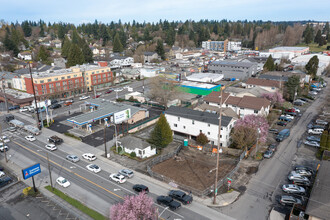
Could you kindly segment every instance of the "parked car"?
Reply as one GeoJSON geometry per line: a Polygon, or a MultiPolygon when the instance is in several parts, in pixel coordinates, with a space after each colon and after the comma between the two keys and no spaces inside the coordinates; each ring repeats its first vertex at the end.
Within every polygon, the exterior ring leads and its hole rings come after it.
{"type": "Polygon", "coordinates": [[[279,142],[283,141],[285,139],[290,136],[290,129],[283,129],[276,137],[276,141],[279,142]]]}
{"type": "Polygon", "coordinates": [[[2,142],[6,143],[10,142],[10,140],[7,136],[4,136],[0,137],[0,142],[2,142]]]}
{"type": "Polygon", "coordinates": [[[295,100],[295,101],[301,102],[305,104],[307,101],[305,101],[300,98],[295,100]]]}
{"type": "Polygon", "coordinates": [[[135,190],[137,192],[144,192],[149,193],[149,190],[147,186],[140,184],[137,184],[133,185],[133,190],[135,190]]]}
{"type": "Polygon", "coordinates": [[[106,91],[105,94],[108,94],[114,91],[111,89],[110,89],[106,91]]]}
{"type": "Polygon", "coordinates": [[[310,100],[306,98],[300,98],[298,99],[304,102],[309,102],[310,100]]]}
{"type": "Polygon", "coordinates": [[[119,92],[123,91],[123,88],[118,88],[114,89],[115,92],[119,92]]]}
{"type": "Polygon", "coordinates": [[[60,178],[59,176],[56,180],[56,183],[65,188],[69,187],[70,186],[70,182],[66,179],[65,178],[60,176],[60,178]]]}
{"type": "Polygon", "coordinates": [[[324,129],[316,128],[318,129],[310,129],[308,130],[308,134],[312,134],[319,135],[323,133],[324,129]]]}
{"type": "Polygon", "coordinates": [[[94,97],[93,95],[93,99],[98,98],[101,96],[101,93],[97,93],[94,97]]]}
{"type": "Polygon", "coordinates": [[[316,95],[319,94],[315,91],[310,91],[309,94],[312,95],[316,95]]]}
{"type": "Polygon", "coordinates": [[[317,148],[320,147],[320,143],[319,143],[315,141],[305,141],[304,144],[308,146],[317,147],[317,148]]]}
{"type": "Polygon", "coordinates": [[[0,142],[0,150],[1,152],[5,152],[6,150],[6,153],[9,149],[8,146],[4,145],[4,143],[0,142]]]}
{"type": "Polygon", "coordinates": [[[326,125],[329,123],[327,121],[319,119],[317,119],[315,123],[318,124],[322,125],[326,125]]]}
{"type": "Polygon", "coordinates": [[[101,171],[101,168],[98,166],[94,164],[90,164],[85,167],[90,171],[95,172],[93,173],[97,173],[101,171]]]}
{"type": "Polygon", "coordinates": [[[268,146],[268,150],[275,152],[277,149],[277,145],[276,144],[272,144],[268,146]]]}
{"type": "Polygon", "coordinates": [[[291,122],[292,120],[290,118],[283,116],[282,118],[282,116],[277,119],[281,121],[291,122]]]}
{"type": "Polygon", "coordinates": [[[297,174],[301,176],[310,177],[314,174],[312,173],[314,172],[303,169],[299,169],[291,172],[295,172],[292,174],[297,174]]]}
{"type": "Polygon", "coordinates": [[[13,105],[15,106],[11,106],[7,109],[10,111],[18,109],[20,109],[20,106],[18,105],[13,105]]]}
{"type": "Polygon", "coordinates": [[[269,129],[269,133],[271,133],[278,134],[279,132],[279,130],[277,129],[269,129]]]}
{"type": "Polygon", "coordinates": [[[78,162],[80,160],[78,156],[74,155],[67,155],[66,158],[68,160],[75,163],[76,162],[78,162]]]}
{"type": "Polygon", "coordinates": [[[306,139],[306,140],[311,141],[313,141],[320,142],[320,138],[315,136],[308,136],[306,139]]]}
{"type": "Polygon", "coordinates": [[[56,145],[63,143],[63,139],[58,137],[58,136],[55,135],[50,137],[46,140],[50,143],[54,143],[56,145]]]}
{"type": "Polygon", "coordinates": [[[325,126],[324,128],[324,125],[322,125],[314,124],[312,127],[312,129],[316,129],[319,128],[324,130],[325,126]]]}
{"type": "Polygon", "coordinates": [[[118,173],[128,178],[132,178],[134,175],[133,171],[128,169],[120,169],[118,173]]]}
{"type": "Polygon", "coordinates": [[[10,121],[15,119],[15,117],[13,115],[9,114],[5,116],[5,122],[10,122],[10,121]]]}
{"type": "Polygon", "coordinates": [[[0,172],[0,177],[2,177],[6,175],[5,172],[1,171],[0,172]]]}
{"type": "Polygon", "coordinates": [[[82,155],[83,158],[89,160],[89,161],[93,161],[96,160],[96,156],[93,154],[90,153],[86,153],[82,155]]]}
{"type": "Polygon", "coordinates": [[[53,144],[47,144],[46,146],[45,144],[45,148],[51,151],[54,151],[58,148],[53,144]]]}
{"type": "Polygon", "coordinates": [[[29,107],[25,106],[21,108],[18,110],[21,112],[29,111],[29,107]]]}
{"type": "Polygon", "coordinates": [[[265,158],[269,158],[268,159],[272,157],[273,155],[273,151],[272,150],[268,150],[265,152],[264,153],[263,157],[265,158]]]}
{"type": "Polygon", "coordinates": [[[286,184],[282,186],[282,190],[287,193],[298,194],[305,194],[306,192],[305,188],[303,188],[303,187],[292,184],[286,184]]]}
{"type": "Polygon", "coordinates": [[[295,204],[302,205],[302,201],[299,199],[295,197],[286,195],[282,195],[280,198],[279,203],[282,205],[293,206],[295,204]]]}
{"type": "Polygon", "coordinates": [[[298,174],[294,171],[290,171],[292,172],[288,175],[288,180],[289,180],[298,185],[310,185],[310,181],[307,177],[303,176],[302,176],[298,174]]]}
{"type": "Polygon", "coordinates": [[[64,104],[65,106],[69,106],[73,104],[72,102],[65,102],[64,104]]]}
{"type": "Polygon", "coordinates": [[[192,203],[193,199],[193,197],[189,195],[188,196],[185,192],[178,190],[173,190],[169,191],[168,195],[174,199],[175,199],[183,203],[184,205],[192,203]]]}
{"type": "Polygon", "coordinates": [[[109,178],[114,181],[118,183],[125,183],[126,181],[126,180],[125,176],[121,175],[122,174],[118,174],[112,173],[114,174],[110,174],[109,178]]]}
{"type": "Polygon", "coordinates": [[[12,180],[9,176],[5,176],[5,177],[0,178],[0,187],[2,187],[12,182],[12,180]]]}
{"type": "Polygon", "coordinates": [[[320,88],[312,88],[312,91],[320,92],[322,89],[320,88]]]}
{"type": "MultiPolygon", "coordinates": [[[[285,114],[289,115],[294,116],[294,117],[298,115],[297,114],[296,112],[288,112],[285,114]]],[[[301,116],[301,115],[300,114],[300,116],[301,116]]]]}
{"type": "Polygon", "coordinates": [[[178,202],[174,200],[169,196],[158,196],[156,200],[157,202],[157,204],[161,204],[167,206],[172,210],[175,210],[181,207],[181,204],[178,202]]]}
{"type": "Polygon", "coordinates": [[[277,125],[282,126],[286,126],[287,124],[287,122],[283,121],[279,121],[278,120],[277,125]]]}
{"type": "Polygon", "coordinates": [[[305,103],[300,100],[297,100],[293,102],[293,104],[299,106],[303,106],[304,104],[305,103]]]}
{"type": "Polygon", "coordinates": [[[82,96],[78,99],[81,100],[85,100],[90,98],[90,96],[84,96],[86,95],[82,96]]]}
{"type": "Polygon", "coordinates": [[[14,132],[18,129],[15,127],[9,127],[7,130],[11,132],[14,132]]]}
{"type": "Polygon", "coordinates": [[[31,135],[27,135],[29,136],[25,136],[25,139],[31,142],[35,141],[36,140],[35,136],[31,135]]]}
{"type": "Polygon", "coordinates": [[[295,108],[290,108],[292,109],[287,109],[284,111],[289,112],[295,112],[295,108]]]}
{"type": "Polygon", "coordinates": [[[314,171],[311,167],[299,165],[297,165],[294,170],[297,171],[302,170],[310,172],[312,175],[314,172],[314,171]]]}
{"type": "Polygon", "coordinates": [[[53,104],[48,108],[52,109],[56,109],[62,107],[60,104],[56,103],[54,104],[53,104]]]}

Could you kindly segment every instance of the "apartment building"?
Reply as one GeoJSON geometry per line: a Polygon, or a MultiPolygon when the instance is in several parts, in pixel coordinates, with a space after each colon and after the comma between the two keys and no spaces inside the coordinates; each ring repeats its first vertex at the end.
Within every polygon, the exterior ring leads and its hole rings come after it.
{"type": "Polygon", "coordinates": [[[240,51],[242,47],[241,46],[241,42],[230,41],[226,40],[227,41],[203,41],[202,44],[202,48],[205,49],[217,51],[221,51],[232,52],[240,51]]]}

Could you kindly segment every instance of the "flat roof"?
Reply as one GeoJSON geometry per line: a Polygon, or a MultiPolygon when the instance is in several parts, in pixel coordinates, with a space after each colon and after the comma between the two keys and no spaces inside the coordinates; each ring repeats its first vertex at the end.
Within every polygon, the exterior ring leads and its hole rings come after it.
{"type": "Polygon", "coordinates": [[[219,85],[210,84],[206,83],[193,82],[189,81],[183,81],[181,84],[181,86],[186,87],[193,87],[200,88],[209,89],[219,86],[219,85]]]}
{"type": "Polygon", "coordinates": [[[302,50],[309,49],[309,47],[276,47],[269,50],[278,50],[291,51],[302,50]]]}
{"type": "Polygon", "coordinates": [[[89,102],[85,102],[88,103],[93,106],[97,106],[99,108],[98,109],[92,112],[88,112],[68,119],[66,120],[77,125],[84,125],[92,122],[98,120],[108,117],[114,114],[114,113],[122,111],[127,109],[131,109],[131,115],[133,115],[142,110],[147,111],[146,109],[133,106],[121,103],[114,103],[107,100],[105,101],[101,99],[94,99],[89,102]]]}
{"type": "Polygon", "coordinates": [[[207,73],[197,73],[193,74],[189,76],[185,77],[189,80],[200,79],[209,78],[213,79],[217,79],[221,80],[222,77],[223,79],[223,74],[207,73]]]}
{"type": "Polygon", "coordinates": [[[255,65],[257,64],[245,62],[229,61],[215,61],[210,64],[211,65],[221,65],[230,66],[245,67],[250,67],[255,65]]]}

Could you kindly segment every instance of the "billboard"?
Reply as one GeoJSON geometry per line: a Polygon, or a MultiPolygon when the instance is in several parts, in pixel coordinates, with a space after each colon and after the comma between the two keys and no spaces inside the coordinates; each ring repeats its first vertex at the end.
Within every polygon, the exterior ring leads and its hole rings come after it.
{"type": "Polygon", "coordinates": [[[114,123],[117,124],[118,124],[126,120],[128,120],[131,116],[131,110],[129,109],[124,110],[119,112],[114,113],[114,123]]]}
{"type": "Polygon", "coordinates": [[[24,169],[22,169],[23,178],[26,179],[27,179],[39,173],[41,173],[40,163],[36,164],[24,169]]]}

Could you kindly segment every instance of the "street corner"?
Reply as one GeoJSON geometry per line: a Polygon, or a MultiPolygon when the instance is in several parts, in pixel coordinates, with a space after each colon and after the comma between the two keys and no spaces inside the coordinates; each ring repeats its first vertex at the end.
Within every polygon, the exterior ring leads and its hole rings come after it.
{"type": "Polygon", "coordinates": [[[240,192],[233,190],[233,191],[226,193],[218,195],[217,195],[216,199],[216,203],[214,205],[213,198],[213,197],[208,198],[203,201],[204,204],[209,207],[222,207],[227,206],[231,204],[236,201],[240,194],[240,192]]]}

